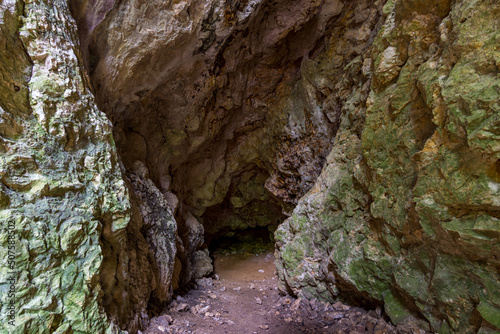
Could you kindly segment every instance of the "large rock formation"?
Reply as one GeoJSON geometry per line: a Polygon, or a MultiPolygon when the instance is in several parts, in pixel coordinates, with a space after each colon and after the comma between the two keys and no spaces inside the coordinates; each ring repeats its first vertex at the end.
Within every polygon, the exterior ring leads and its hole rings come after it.
{"type": "Polygon", "coordinates": [[[410,318],[424,327],[445,332],[473,332],[500,329],[499,261],[500,213],[497,119],[500,84],[500,6],[495,0],[353,0],[183,0],[179,1],[113,0],[0,0],[0,151],[0,219],[2,223],[0,273],[2,317],[8,316],[10,301],[15,300],[16,328],[2,320],[0,329],[24,333],[83,333],[128,331],[134,333],[169,301],[173,291],[212,271],[206,245],[211,239],[258,226],[277,231],[277,267],[282,291],[309,298],[340,299],[367,306],[382,305],[394,323],[410,318]],[[9,246],[14,246],[15,262],[9,262],[9,246]],[[8,297],[12,285],[17,298],[8,297]]]}
{"type": "Polygon", "coordinates": [[[2,158],[0,162],[1,188],[1,224],[2,228],[0,277],[2,310],[1,332],[8,333],[112,331],[108,320],[98,302],[102,288],[99,283],[102,278],[100,269],[107,261],[99,245],[103,237],[111,242],[119,240],[125,234],[130,215],[130,206],[125,185],[122,179],[111,135],[111,126],[105,117],[95,106],[92,96],[88,90],[88,80],[79,65],[76,28],[64,2],[42,2],[2,1],[1,6],[1,97],[0,108],[2,116],[0,126],[2,158]]]}
{"type": "Polygon", "coordinates": [[[82,53],[95,90],[97,102],[112,120],[118,150],[128,175],[139,162],[148,168],[150,178],[171,204],[179,227],[178,250],[174,282],[175,287],[187,283],[195,276],[196,264],[210,239],[238,230],[268,226],[272,232],[286,217],[283,211],[290,211],[299,198],[311,188],[320,172],[338,126],[340,92],[335,91],[333,76],[340,76],[343,67],[365,48],[376,21],[377,11],[370,11],[365,3],[344,5],[341,1],[249,1],[194,0],[181,2],[111,1],[72,2],[72,12],[78,23],[82,53]],[[342,28],[331,23],[354,11],[360,12],[351,25],[352,50],[342,50],[343,46],[338,45],[333,58],[325,53],[325,34],[332,35],[334,30],[342,28]],[[364,29],[360,36],[354,36],[357,27],[364,29]],[[201,223],[201,239],[192,237],[200,232],[201,223]]]}
{"type": "MultiPolygon", "coordinates": [[[[384,24],[372,46],[369,66],[372,83],[369,90],[362,89],[363,80],[358,80],[342,110],[340,127],[325,167],[314,188],[300,201],[291,218],[284,223],[276,233],[279,276],[284,290],[307,298],[342,299],[375,305],[382,304],[393,322],[397,323],[411,315],[427,321],[433,331],[464,333],[500,329],[500,248],[498,153],[500,74],[500,3],[491,1],[389,1],[383,9],[384,24]],[[350,120],[355,117],[363,124],[361,132],[350,120]]],[[[355,75],[364,71],[350,67],[345,72],[355,75]]]]}
{"type": "MultiPolygon", "coordinates": [[[[157,268],[175,257],[175,225],[166,203],[162,209],[156,206],[144,224],[138,206],[143,200],[137,200],[131,205],[112,137],[112,126],[104,114],[97,109],[80,56],[76,26],[65,1],[2,1],[0,16],[0,69],[2,76],[0,82],[0,151],[0,210],[1,232],[0,260],[1,312],[0,331],[4,333],[92,333],[119,332],[116,325],[136,331],[148,319],[147,310],[149,300],[154,297],[166,302],[171,292],[171,269],[160,272],[157,268]],[[152,252],[140,230],[152,240],[149,244],[164,246],[152,252]],[[154,216],[160,210],[161,220],[154,216]]],[[[152,185],[138,186],[140,181],[133,181],[135,188],[148,194],[155,193],[152,185]]]]}

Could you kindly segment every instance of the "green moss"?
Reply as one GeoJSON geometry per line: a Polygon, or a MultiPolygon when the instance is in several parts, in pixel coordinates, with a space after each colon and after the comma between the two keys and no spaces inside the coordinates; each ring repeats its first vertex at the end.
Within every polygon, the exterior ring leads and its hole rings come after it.
{"type": "Polygon", "coordinates": [[[496,327],[500,330],[500,306],[495,306],[486,301],[481,301],[479,305],[478,304],[477,309],[483,318],[490,323],[496,327]]]}
{"type": "Polygon", "coordinates": [[[411,315],[404,305],[393,293],[389,291],[385,294],[384,299],[384,309],[391,319],[392,322],[396,325],[402,322],[411,315]]]}

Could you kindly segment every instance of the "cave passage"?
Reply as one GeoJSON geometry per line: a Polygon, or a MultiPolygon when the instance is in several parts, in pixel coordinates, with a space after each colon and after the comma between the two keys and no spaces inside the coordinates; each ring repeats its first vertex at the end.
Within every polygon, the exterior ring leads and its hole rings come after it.
{"type": "Polygon", "coordinates": [[[213,238],[209,245],[209,250],[211,255],[222,254],[238,254],[247,253],[255,255],[272,251],[274,251],[274,239],[271,231],[265,227],[259,227],[255,228],[250,228],[237,231],[229,232],[222,236],[213,238]]]}
{"type": "Polygon", "coordinates": [[[499,1],[360,0],[350,1],[183,0],[177,1],[115,0],[61,1],[1,1],[0,35],[6,50],[0,60],[0,220],[19,231],[18,247],[3,238],[21,256],[16,274],[22,289],[16,298],[23,332],[33,333],[37,326],[56,332],[115,332],[119,329],[135,334],[165,310],[175,311],[174,320],[198,315],[218,326],[222,312],[239,311],[226,317],[227,333],[248,333],[273,328],[274,333],[294,334],[282,324],[323,315],[315,329],[338,324],[337,332],[414,333],[404,320],[434,332],[488,333],[500,326],[499,170],[500,124],[492,117],[498,110],[500,55],[498,48],[499,1]],[[201,285],[206,295],[188,305],[175,297],[196,292],[201,285]],[[280,300],[275,290],[298,299],[280,300]],[[400,329],[387,329],[389,317],[400,329]],[[274,318],[277,302],[283,318],[274,318]],[[242,319],[247,320],[237,329],[230,327],[242,319]],[[299,314],[301,302],[306,313],[299,314]]]}
{"type": "Polygon", "coordinates": [[[275,248],[273,233],[274,229],[272,225],[269,228],[265,227],[247,228],[247,229],[228,232],[221,236],[217,236],[213,238],[209,245],[209,249],[210,255],[213,261],[214,273],[219,278],[226,281],[235,282],[250,282],[267,278],[270,281],[276,279],[275,274],[274,252],[275,248]]]}

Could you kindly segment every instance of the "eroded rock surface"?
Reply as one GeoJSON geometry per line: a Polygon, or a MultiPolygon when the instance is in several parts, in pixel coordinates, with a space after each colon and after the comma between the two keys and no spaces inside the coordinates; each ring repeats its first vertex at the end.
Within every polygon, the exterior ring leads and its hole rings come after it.
{"type": "Polygon", "coordinates": [[[329,23],[341,14],[345,4],[339,1],[294,1],[290,2],[250,1],[193,1],[161,2],[126,1],[112,6],[104,2],[75,3],[73,12],[79,23],[83,50],[99,104],[113,120],[115,138],[126,168],[139,159],[149,167],[152,179],[162,191],[175,193],[184,207],[205,225],[209,235],[221,230],[242,229],[252,226],[263,226],[282,221],[285,217],[280,214],[286,203],[295,203],[313,184],[322,167],[338,125],[338,115],[332,85],[324,78],[314,75],[346,63],[341,50],[334,62],[314,60],[323,48],[325,31],[333,29],[329,23]],[[214,215],[223,215],[223,219],[213,219],[214,215]]]}
{"type": "MultiPolygon", "coordinates": [[[[125,185],[122,179],[111,134],[111,125],[103,113],[98,110],[88,89],[88,79],[79,64],[76,27],[65,2],[53,1],[22,2],[18,1],[2,1],[0,15],[1,53],[0,107],[2,118],[0,129],[1,228],[0,275],[2,314],[0,329],[3,333],[94,332],[116,332],[99,303],[101,292],[101,266],[109,262],[100,246],[101,235],[107,231],[107,239],[111,241],[123,238],[130,218],[130,206],[125,185]],[[9,318],[7,306],[13,306],[15,319],[9,318]],[[15,291],[15,297],[9,296],[8,291],[15,291]]],[[[127,293],[127,287],[122,286],[123,293],[127,293]]]]}
{"type": "Polygon", "coordinates": [[[358,81],[349,100],[361,98],[361,109],[347,102],[342,110],[340,127],[325,167],[315,186],[299,203],[292,216],[276,231],[278,268],[283,290],[308,298],[356,300],[371,304],[383,302],[385,310],[395,324],[410,316],[426,320],[433,331],[462,333],[498,331],[500,327],[499,226],[498,215],[498,129],[499,69],[500,5],[492,1],[389,1],[383,9],[384,24],[372,46],[370,67],[372,83],[369,91],[357,88],[363,83],[358,81]],[[360,133],[346,120],[357,116],[364,125],[360,133]]]}
{"type": "Polygon", "coordinates": [[[180,2],[106,1],[72,2],[72,13],[78,22],[82,51],[95,91],[98,104],[112,120],[119,153],[128,172],[138,160],[148,168],[151,179],[167,200],[175,202],[174,214],[179,226],[178,251],[173,279],[175,288],[187,283],[201,271],[208,271],[208,261],[200,261],[200,256],[212,238],[248,228],[268,227],[271,232],[282,222],[297,200],[311,188],[320,172],[338,127],[341,100],[347,91],[336,89],[334,77],[341,77],[344,66],[362,52],[375,36],[372,32],[379,14],[365,3],[345,4],[339,0],[323,1],[210,1],[193,0],[180,2]],[[344,27],[342,20],[349,20],[349,39],[326,48],[344,27]],[[196,234],[201,223],[201,239],[191,240],[196,234]],[[363,31],[356,36],[357,28],[363,31]]]}
{"type": "MultiPolygon", "coordinates": [[[[0,4],[0,39],[2,46],[0,53],[1,80],[0,85],[0,152],[0,219],[2,228],[0,254],[1,315],[0,328],[1,333],[95,333],[120,332],[119,327],[135,331],[148,322],[148,303],[152,294],[166,300],[171,292],[171,263],[163,259],[175,256],[175,238],[168,235],[175,232],[175,220],[163,213],[160,222],[166,222],[170,229],[166,236],[161,233],[164,223],[153,232],[156,217],[147,218],[145,226],[154,225],[149,231],[150,238],[161,238],[160,245],[167,245],[167,249],[151,249],[140,230],[144,230],[143,217],[136,209],[143,199],[131,203],[112,137],[112,125],[103,113],[96,107],[79,51],[76,24],[65,1],[5,1],[0,4]],[[160,256],[168,268],[156,269],[160,256]],[[158,275],[160,280],[156,285],[150,279],[158,275]],[[15,294],[14,298],[9,295],[9,290],[15,294]]],[[[150,193],[156,188],[146,185],[150,193]]]]}

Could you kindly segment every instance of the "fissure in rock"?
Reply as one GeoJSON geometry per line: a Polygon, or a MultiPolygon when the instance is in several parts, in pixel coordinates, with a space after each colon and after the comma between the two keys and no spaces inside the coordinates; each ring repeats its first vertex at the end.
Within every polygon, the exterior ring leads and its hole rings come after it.
{"type": "MultiPolygon", "coordinates": [[[[135,229],[150,247],[151,271],[167,268],[174,261],[173,270],[163,269],[163,276],[171,277],[172,283],[170,290],[165,277],[158,277],[152,295],[157,304],[167,302],[172,293],[195,279],[210,273],[210,259],[206,250],[213,239],[219,239],[250,228],[264,228],[272,233],[292,209],[298,198],[311,188],[322,167],[338,126],[340,112],[338,99],[331,93],[335,87],[320,82],[312,74],[335,65],[326,54],[325,35],[332,36],[345,15],[342,2],[308,4],[309,10],[304,12],[305,3],[299,2],[291,4],[251,1],[244,5],[226,7],[223,2],[187,1],[174,9],[168,4],[141,5],[146,11],[139,11],[125,3],[113,6],[100,2],[73,5],[73,14],[78,23],[82,50],[99,105],[114,123],[113,133],[135,203],[142,220],[135,229]],[[162,242],[156,233],[169,230],[168,208],[175,219],[177,236],[162,242]],[[137,31],[138,22],[152,33],[143,34],[137,31]],[[109,34],[120,25],[120,35],[109,34]],[[159,255],[175,246],[176,252],[159,255]],[[293,18],[283,16],[285,6],[293,18]],[[130,48],[120,47],[125,39],[130,48]],[[308,58],[311,53],[315,54],[315,59],[308,58]],[[128,14],[136,18],[131,22],[128,14]]],[[[110,250],[106,256],[118,270],[120,264],[110,250]]],[[[355,55],[347,55],[337,66],[348,62],[355,55]]],[[[126,326],[124,314],[121,323],[126,326]]]]}

